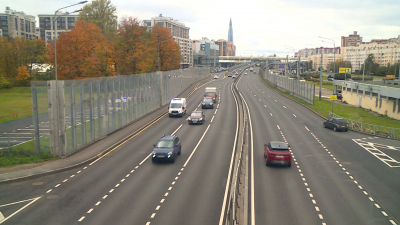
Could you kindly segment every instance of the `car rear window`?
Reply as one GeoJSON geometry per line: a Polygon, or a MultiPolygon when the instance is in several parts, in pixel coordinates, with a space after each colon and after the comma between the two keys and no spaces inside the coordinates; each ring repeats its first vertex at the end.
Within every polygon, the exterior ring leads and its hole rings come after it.
{"type": "Polygon", "coordinates": [[[346,124],[346,121],[343,119],[337,119],[337,123],[340,124],[346,124]]]}
{"type": "Polygon", "coordinates": [[[197,113],[192,113],[191,116],[194,117],[201,117],[201,113],[199,113],[195,112],[197,113]]]}
{"type": "Polygon", "coordinates": [[[210,92],[206,93],[205,92],[205,96],[215,96],[217,94],[210,92]]]}
{"type": "Polygon", "coordinates": [[[271,146],[270,150],[273,151],[289,151],[288,146],[287,147],[286,143],[280,142],[271,142],[270,145],[271,146]]]}

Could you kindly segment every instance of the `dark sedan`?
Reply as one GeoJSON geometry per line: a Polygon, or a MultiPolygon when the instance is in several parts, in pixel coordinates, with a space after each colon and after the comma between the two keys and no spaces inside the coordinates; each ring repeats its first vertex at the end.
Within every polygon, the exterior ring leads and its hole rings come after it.
{"type": "Polygon", "coordinates": [[[348,123],[342,118],[331,118],[327,120],[323,123],[323,127],[332,129],[336,132],[337,131],[342,131],[342,130],[347,132],[348,130],[348,123]]]}
{"type": "Polygon", "coordinates": [[[203,124],[205,120],[205,116],[203,112],[201,111],[193,111],[189,117],[188,116],[188,120],[187,118],[189,124],[203,124]]]}
{"type": "Polygon", "coordinates": [[[203,101],[201,103],[202,107],[201,105],[202,109],[209,108],[213,109],[213,99],[211,98],[205,97],[207,98],[203,98],[203,101]]]}

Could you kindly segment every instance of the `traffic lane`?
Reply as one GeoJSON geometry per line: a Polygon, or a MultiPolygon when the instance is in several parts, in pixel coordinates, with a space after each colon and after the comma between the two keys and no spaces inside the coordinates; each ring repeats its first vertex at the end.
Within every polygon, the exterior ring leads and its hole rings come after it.
{"type": "Polygon", "coordinates": [[[231,100],[227,100],[224,94],[218,111],[215,116],[207,133],[193,156],[184,169],[179,179],[172,187],[170,193],[163,202],[155,206],[154,217],[149,219],[150,224],[218,224],[220,217],[225,191],[229,168],[232,157],[234,136],[236,131],[236,107],[231,100]],[[230,124],[225,121],[232,121],[230,124]]]}
{"type": "Polygon", "coordinates": [[[154,209],[154,205],[160,201],[160,197],[164,196],[171,183],[176,177],[184,163],[190,155],[191,151],[206,129],[206,125],[200,126],[192,126],[185,123],[176,133],[180,138],[182,145],[181,155],[177,157],[175,163],[152,163],[150,156],[138,169],[133,164],[130,169],[135,170],[128,178],[120,176],[118,181],[112,184],[110,188],[112,188],[116,185],[120,184],[101,205],[97,207],[95,204],[97,201],[101,201],[101,196],[108,194],[109,191],[100,193],[98,199],[92,202],[93,205],[82,211],[79,219],[83,218],[83,221],[88,224],[111,224],[109,223],[124,224],[134,222],[140,224],[146,222],[151,213],[154,209]],[[119,182],[123,179],[127,179],[124,182],[119,182]]]}
{"type": "MultiPolygon", "coordinates": [[[[152,134],[149,138],[144,138],[142,143],[136,144],[131,142],[126,144],[125,146],[147,146],[148,150],[142,151],[140,147],[133,153],[136,154],[141,154],[133,156],[132,153],[132,147],[127,147],[126,151],[121,149],[124,147],[120,147],[117,151],[119,151],[118,154],[111,153],[106,157],[101,160],[105,161],[109,161],[111,158],[111,162],[105,163],[110,166],[101,165],[101,168],[96,168],[92,169],[96,172],[91,172],[91,178],[99,178],[94,180],[88,180],[85,178],[81,178],[80,174],[75,175],[79,178],[75,179],[78,183],[82,182],[81,186],[91,186],[92,182],[96,180],[100,180],[105,179],[110,182],[117,182],[116,178],[117,179],[126,173],[126,171],[119,169],[122,167],[115,168],[114,164],[115,165],[125,165],[129,168],[132,163],[137,164],[143,159],[151,152],[152,148],[152,144],[154,143],[164,134],[172,133],[173,129],[167,128],[175,123],[175,129],[181,122],[185,122],[185,118],[164,118],[152,126],[157,126],[156,131],[160,133],[156,134],[152,134]],[[150,143],[148,142],[154,138],[153,142],[150,143]],[[111,170],[113,174],[109,174],[111,170]],[[109,175],[108,177],[103,174],[109,175]],[[164,130],[164,132],[159,132],[164,130]]],[[[63,194],[69,198],[73,198],[74,194],[71,196],[68,195],[68,189],[64,190],[65,185],[60,186],[62,187],[57,187],[58,191],[64,193],[62,194],[56,193],[61,197],[57,199],[61,202],[62,205],[63,194]]],[[[64,184],[64,180],[68,178],[71,172],[67,173],[68,175],[57,181],[53,181],[51,185],[53,187],[58,184],[64,184]]],[[[105,192],[109,187],[106,183],[104,187],[97,192],[105,192]]],[[[41,207],[46,208],[46,204],[42,204],[41,207]]],[[[43,190],[42,195],[48,189],[43,190]]],[[[87,205],[83,205],[83,208],[87,208],[87,205]]],[[[39,221],[44,221],[46,220],[39,219],[39,221]]],[[[98,161],[95,165],[99,165],[98,161]]],[[[55,211],[54,214],[58,214],[55,211]]],[[[96,186],[99,188],[100,185],[96,186]]],[[[51,207],[54,208],[59,208],[57,207],[51,207]]],[[[190,106],[193,108],[195,106],[190,106]]],[[[74,206],[75,208],[78,206],[74,206]]]]}
{"type": "MultiPolygon", "coordinates": [[[[374,200],[383,210],[398,221],[400,220],[400,204],[400,194],[397,189],[400,185],[399,171],[395,168],[389,167],[378,158],[365,149],[357,145],[354,141],[363,138],[369,140],[368,142],[372,142],[369,135],[351,131],[345,132],[333,132],[332,130],[321,127],[324,120],[313,114],[308,109],[295,107],[295,113],[300,123],[303,123],[321,139],[326,146],[334,152],[338,159],[342,160],[348,169],[357,180],[371,196],[374,200]]],[[[394,140],[390,140],[389,146],[400,146],[399,142],[394,140]]],[[[291,101],[285,98],[281,98],[280,102],[291,101]]],[[[277,94],[271,91],[271,95],[275,94],[278,99],[279,97],[277,94]]],[[[289,105],[288,110],[293,109],[289,105]]],[[[380,140],[386,139],[378,138],[380,140]]],[[[294,103],[293,106],[298,104],[294,103]]]]}
{"type": "Polygon", "coordinates": [[[264,156],[264,145],[271,141],[284,141],[273,116],[269,115],[269,109],[259,103],[258,99],[255,99],[249,90],[242,91],[249,87],[243,79],[239,84],[239,89],[249,105],[254,137],[254,156],[254,172],[255,210],[255,218],[256,224],[318,224],[320,220],[312,202],[307,192],[307,186],[304,185],[298,172],[295,162],[292,162],[292,169],[285,166],[274,165],[267,167],[264,156]]]}
{"type": "MultiPolygon", "coordinates": [[[[116,207],[112,214],[116,216],[110,218],[110,222],[114,222],[118,221],[121,223],[125,223],[128,221],[146,221],[145,215],[151,216],[149,210],[154,210],[153,206],[161,200],[159,198],[156,202],[151,196],[151,199],[132,199],[128,202],[132,202],[134,204],[140,204],[142,209],[135,210],[131,212],[129,217],[123,216],[120,211],[123,210],[116,207]]],[[[182,144],[182,153],[181,157],[179,157],[175,163],[176,165],[178,160],[183,160],[183,156],[185,151],[184,149],[194,149],[195,146],[193,146],[196,142],[196,138],[191,139],[184,136],[192,137],[194,136],[198,137],[200,135],[194,135],[196,132],[196,130],[200,130],[202,134],[206,126],[209,122],[207,119],[205,124],[201,126],[195,126],[184,124],[181,129],[177,131],[177,133],[181,140],[182,144]],[[187,146],[187,142],[191,143],[187,146]]],[[[90,215],[85,218],[86,223],[95,224],[101,221],[103,222],[109,220],[108,218],[103,218],[102,214],[109,214],[109,207],[105,208],[99,207],[99,209],[95,211],[91,211],[90,215]]],[[[160,197],[166,194],[162,191],[166,191],[171,183],[175,178],[175,175],[171,177],[167,177],[167,180],[161,182],[165,185],[160,185],[154,184],[159,188],[163,190],[157,194],[154,190],[149,191],[147,190],[141,190],[146,193],[139,193],[140,196],[146,196],[148,195],[160,197]],[[170,182],[167,182],[169,178],[170,182]]],[[[118,197],[114,199],[110,198],[110,205],[116,205],[122,199],[134,198],[128,196],[132,193],[129,189],[126,193],[124,190],[118,193],[118,197]]],[[[213,112],[215,110],[208,110],[204,113],[208,114],[213,112]]],[[[145,174],[152,174],[157,173],[157,171],[153,171],[145,174]]],[[[130,203],[125,204],[125,208],[131,208],[135,206],[126,207],[130,203]]],[[[186,154],[184,158],[188,157],[188,151],[186,150],[186,154]]],[[[175,172],[179,171],[174,164],[175,172]]],[[[140,181],[134,181],[134,183],[140,183],[140,181]]],[[[180,161],[179,165],[180,164],[184,161],[180,161]]],[[[206,118],[210,116],[207,114],[206,118]]],[[[172,171],[172,175],[174,175],[172,171]]],[[[136,177],[132,178],[135,179],[136,177]]]]}
{"type": "MultiPolygon", "coordinates": [[[[309,141],[304,141],[310,139],[305,133],[305,128],[296,124],[291,121],[294,117],[284,112],[286,109],[280,107],[271,100],[266,98],[271,106],[272,113],[277,115],[276,120],[280,123],[280,127],[286,130],[289,142],[295,155],[296,155],[296,149],[299,153],[297,157],[299,164],[304,164],[302,171],[305,171],[312,176],[308,179],[311,187],[315,186],[314,195],[317,201],[322,198],[321,209],[325,221],[334,222],[338,224],[349,223],[355,223],[373,221],[380,224],[384,219],[380,211],[376,210],[371,213],[371,209],[374,205],[357,186],[352,183],[348,175],[343,172],[341,174],[337,172],[344,170],[335,162],[329,163],[329,161],[334,161],[333,158],[329,159],[330,155],[325,151],[318,151],[318,149],[324,149],[319,146],[313,146],[313,140],[309,141]],[[313,165],[319,167],[317,171],[308,165],[313,165]],[[331,190],[327,193],[322,192],[323,189],[331,190]],[[323,208],[329,208],[329,212],[324,212],[323,208]],[[334,218],[341,214],[341,219],[334,218]],[[329,178],[327,181],[322,178],[329,178]],[[327,160],[327,164],[322,163],[327,160]],[[369,219],[364,221],[364,217],[369,219]],[[334,196],[330,195],[335,192],[334,196]],[[340,197],[347,196],[344,198],[340,197]],[[370,215],[371,217],[365,216],[370,215]]],[[[385,220],[386,224],[389,221],[385,220]]]]}

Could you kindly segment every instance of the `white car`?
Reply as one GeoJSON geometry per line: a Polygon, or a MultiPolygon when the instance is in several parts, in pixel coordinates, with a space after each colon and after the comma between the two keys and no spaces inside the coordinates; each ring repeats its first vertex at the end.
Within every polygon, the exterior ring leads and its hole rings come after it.
{"type": "Polygon", "coordinates": [[[216,75],[215,74],[214,79],[218,79],[219,77],[220,76],[216,75]]]}
{"type": "Polygon", "coordinates": [[[245,72],[245,75],[247,75],[247,72],[245,72]]]}

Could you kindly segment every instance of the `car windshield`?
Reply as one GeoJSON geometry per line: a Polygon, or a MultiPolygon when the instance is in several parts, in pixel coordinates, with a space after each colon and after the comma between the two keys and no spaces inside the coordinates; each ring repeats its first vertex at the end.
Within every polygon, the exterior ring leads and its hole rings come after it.
{"type": "Polygon", "coordinates": [[[170,106],[170,108],[181,108],[182,107],[182,103],[171,103],[170,106]]]}
{"type": "Polygon", "coordinates": [[[204,97],[203,102],[212,102],[212,99],[210,98],[205,98],[204,97]]]}
{"type": "Polygon", "coordinates": [[[204,94],[206,95],[204,96],[215,96],[215,93],[210,92],[208,92],[204,94]]]}
{"type": "Polygon", "coordinates": [[[173,147],[173,141],[171,140],[160,140],[156,145],[157,148],[169,148],[173,147]]]}
{"type": "Polygon", "coordinates": [[[193,112],[191,115],[191,117],[201,117],[201,113],[199,112],[193,112]]]}

